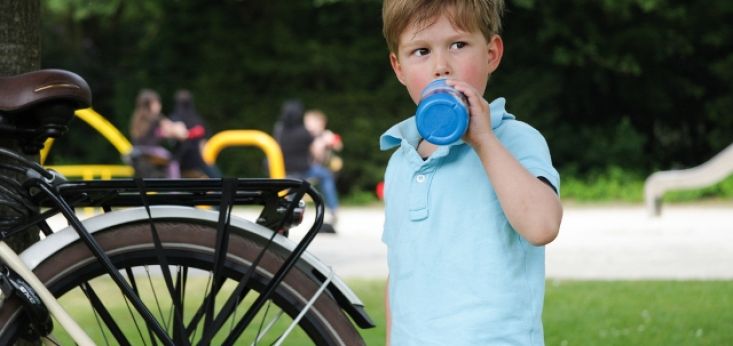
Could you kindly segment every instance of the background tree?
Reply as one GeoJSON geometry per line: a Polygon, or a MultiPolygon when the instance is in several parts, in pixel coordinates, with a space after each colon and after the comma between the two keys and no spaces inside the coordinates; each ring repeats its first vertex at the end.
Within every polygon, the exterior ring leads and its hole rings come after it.
{"type": "MultiPolygon", "coordinates": [[[[198,107],[215,131],[233,128],[250,128],[270,132],[283,100],[298,96],[309,107],[322,108],[329,116],[329,125],[343,136],[345,166],[339,179],[339,192],[370,191],[381,178],[389,154],[378,150],[378,138],[390,125],[413,114],[415,108],[390,69],[381,28],[381,0],[302,0],[280,1],[196,0],[176,1],[112,0],[47,0],[43,2],[44,66],[66,68],[81,74],[91,84],[95,97],[95,107],[123,130],[127,127],[135,95],[142,86],[157,89],[164,98],[164,112],[169,110],[173,91],[181,86],[193,90],[198,107]]],[[[504,24],[505,58],[490,82],[486,98],[507,97],[509,111],[538,128],[549,142],[554,162],[564,176],[590,177],[620,170],[641,179],[655,170],[696,166],[733,142],[733,44],[733,1],[684,2],[667,0],[559,1],[509,0],[504,24]]],[[[56,162],[119,162],[112,148],[85,145],[84,135],[63,137],[65,151],[54,151],[52,159],[56,162]]],[[[262,153],[233,150],[222,153],[219,164],[228,175],[264,176],[262,153]]]]}
{"type": "MultiPolygon", "coordinates": [[[[14,75],[39,69],[41,53],[40,40],[40,0],[0,0],[0,58],[0,76],[14,75]]],[[[8,244],[17,251],[30,245],[38,238],[38,230],[33,229],[7,240],[8,244]]],[[[14,142],[6,138],[0,138],[0,146],[11,149],[19,150],[19,146],[14,142]]],[[[9,212],[0,206],[0,217],[9,212]]]]}

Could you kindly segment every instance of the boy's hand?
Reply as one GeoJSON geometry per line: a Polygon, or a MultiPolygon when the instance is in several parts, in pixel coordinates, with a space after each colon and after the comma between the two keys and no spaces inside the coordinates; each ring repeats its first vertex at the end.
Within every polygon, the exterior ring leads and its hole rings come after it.
{"type": "Polygon", "coordinates": [[[482,140],[487,139],[493,132],[491,126],[489,103],[483,97],[474,87],[467,83],[462,81],[448,79],[447,84],[453,87],[460,92],[467,98],[469,105],[469,123],[467,131],[463,138],[467,142],[475,148],[482,140]]]}

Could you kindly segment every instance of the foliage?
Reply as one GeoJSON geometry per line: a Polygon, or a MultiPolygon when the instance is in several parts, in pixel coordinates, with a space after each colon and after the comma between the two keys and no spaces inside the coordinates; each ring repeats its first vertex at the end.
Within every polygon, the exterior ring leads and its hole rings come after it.
{"type": "MultiPolygon", "coordinates": [[[[646,177],[618,167],[611,167],[605,171],[597,171],[583,176],[573,171],[566,171],[561,174],[561,196],[564,202],[578,202],[582,203],[593,202],[613,202],[639,203],[644,201],[644,185],[646,177]]],[[[733,174],[720,182],[703,188],[680,190],[674,190],[666,192],[663,197],[663,202],[681,203],[704,200],[733,200],[733,174]]]]}
{"type": "MultiPolygon", "coordinates": [[[[598,171],[582,175],[569,169],[561,174],[561,197],[564,204],[602,203],[642,203],[644,199],[644,189],[645,177],[630,171],[624,170],[618,167],[611,167],[605,171],[598,171]]],[[[672,190],[665,193],[663,197],[663,203],[717,202],[733,200],[733,174],[725,179],[715,184],[701,188],[694,189],[672,190]]],[[[372,191],[355,191],[343,197],[342,203],[351,206],[379,203],[376,193],[372,191]]]]}
{"type": "MultiPolygon", "coordinates": [[[[283,100],[299,96],[309,107],[322,108],[330,117],[330,126],[345,138],[344,165],[338,188],[344,195],[355,191],[370,191],[381,178],[389,154],[378,150],[378,136],[392,124],[414,113],[414,106],[391,72],[381,31],[380,0],[312,0],[274,1],[196,0],[151,2],[143,0],[92,2],[77,0],[50,0],[44,2],[43,61],[45,67],[60,67],[78,72],[90,82],[95,96],[95,108],[126,132],[136,92],[143,87],[155,88],[164,96],[164,111],[169,111],[174,90],[183,87],[193,90],[199,109],[215,131],[236,128],[258,129],[270,132],[283,100]]],[[[696,166],[733,142],[733,94],[730,81],[733,77],[733,28],[728,23],[733,13],[733,2],[718,0],[703,2],[674,2],[665,0],[564,1],[509,0],[504,25],[505,54],[502,65],[491,81],[486,97],[507,96],[509,111],[540,130],[548,140],[556,167],[586,181],[617,168],[641,178],[658,169],[696,166]]],[[[262,154],[239,151],[219,164],[230,175],[263,176],[262,154]]],[[[71,138],[60,156],[90,162],[117,159],[103,146],[91,146],[82,138],[71,138]]],[[[637,199],[626,191],[623,198],[637,199]]]]}
{"type": "Polygon", "coordinates": [[[375,204],[380,202],[378,198],[375,190],[370,191],[355,191],[348,195],[343,197],[340,201],[343,205],[356,206],[366,206],[375,204]]]}
{"type": "Polygon", "coordinates": [[[643,202],[643,190],[644,178],[616,167],[612,167],[605,171],[588,174],[583,178],[578,178],[578,174],[569,172],[561,175],[561,196],[564,201],[589,202],[593,201],[600,202],[643,202]]]}
{"type": "Polygon", "coordinates": [[[697,200],[714,200],[718,199],[733,200],[733,175],[732,175],[718,183],[710,186],[698,189],[691,189],[675,191],[670,191],[663,196],[663,202],[687,202],[697,200]]]}
{"type": "MultiPolygon", "coordinates": [[[[562,169],[565,162],[573,162],[583,172],[600,168],[597,161],[584,161],[590,156],[604,158],[606,163],[647,173],[654,169],[694,165],[731,143],[733,136],[731,121],[720,116],[731,111],[730,82],[732,51],[725,43],[733,33],[723,24],[733,11],[733,4],[722,1],[695,3],[632,0],[587,2],[566,0],[557,2],[523,1],[524,7],[511,9],[506,18],[505,32],[506,50],[503,71],[496,75],[495,87],[518,96],[517,114],[526,114],[529,120],[544,132],[562,169]],[[588,133],[605,133],[623,121],[628,121],[639,139],[632,139],[637,151],[616,150],[614,143],[604,149],[588,133]],[[609,151],[621,154],[607,156],[609,151]]],[[[621,144],[627,139],[622,137],[616,140],[621,144]]],[[[599,142],[608,141],[601,134],[599,142]]]]}

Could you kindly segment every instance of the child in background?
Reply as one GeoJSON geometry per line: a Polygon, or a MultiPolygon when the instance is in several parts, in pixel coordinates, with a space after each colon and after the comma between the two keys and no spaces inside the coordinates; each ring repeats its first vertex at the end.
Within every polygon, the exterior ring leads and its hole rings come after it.
{"type": "Polygon", "coordinates": [[[313,109],[305,112],[304,119],[306,129],[312,134],[314,139],[311,148],[311,154],[314,162],[323,166],[331,170],[334,174],[339,172],[343,166],[343,160],[335,153],[343,150],[343,144],[340,136],[327,128],[328,117],[321,110],[313,109]]]}

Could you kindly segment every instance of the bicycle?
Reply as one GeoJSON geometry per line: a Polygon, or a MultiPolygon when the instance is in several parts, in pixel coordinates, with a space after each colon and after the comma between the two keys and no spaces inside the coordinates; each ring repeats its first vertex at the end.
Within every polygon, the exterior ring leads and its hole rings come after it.
{"type": "MultiPolygon", "coordinates": [[[[81,345],[94,344],[138,345],[281,344],[296,329],[317,345],[364,345],[357,329],[374,326],[359,298],[327,266],[305,251],[323,223],[324,205],[318,193],[305,181],[286,179],[252,179],[238,178],[183,180],[151,179],[120,179],[104,181],[70,181],[13,150],[0,147],[0,203],[9,211],[0,220],[0,287],[2,294],[0,313],[0,344],[5,345],[21,340],[41,341],[60,344],[68,340],[81,345]],[[44,236],[19,255],[6,245],[5,239],[37,226],[44,236]],[[302,223],[306,196],[313,201],[315,219],[304,237],[297,243],[287,238],[288,229],[302,223]],[[234,207],[257,206],[262,209],[255,223],[232,215],[234,207]],[[98,207],[105,213],[82,221],[75,214],[75,208],[98,207]],[[62,230],[52,231],[48,219],[61,214],[70,224],[62,230]]],[[[0,134],[14,139],[25,154],[37,154],[45,138],[63,135],[75,109],[88,107],[92,102],[88,84],[76,74],[61,70],[42,70],[0,80],[0,134]]]]}

